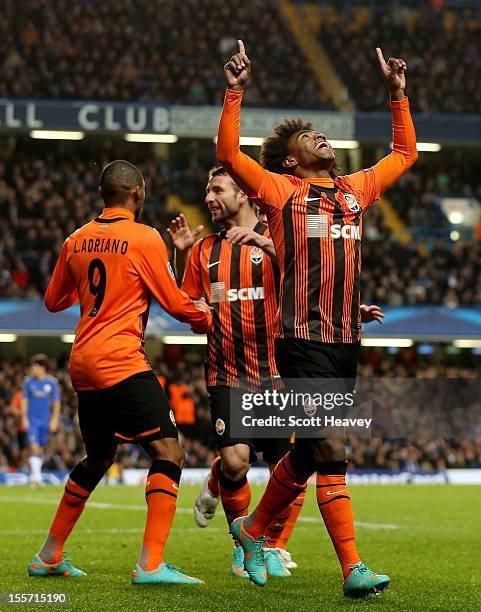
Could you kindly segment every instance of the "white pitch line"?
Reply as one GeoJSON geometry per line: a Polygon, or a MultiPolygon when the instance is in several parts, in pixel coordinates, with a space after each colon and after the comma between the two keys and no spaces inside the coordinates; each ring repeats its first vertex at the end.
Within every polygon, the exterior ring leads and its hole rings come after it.
{"type": "MultiPolygon", "coordinates": [[[[28,502],[29,504],[50,505],[58,505],[60,499],[46,498],[40,498],[33,496],[18,497],[0,496],[0,501],[15,503],[22,502],[28,502]]],[[[119,510],[146,511],[146,505],[129,505],[115,504],[103,502],[88,501],[88,508],[119,510]]],[[[377,523],[373,523],[361,521],[355,521],[355,526],[362,529],[375,530],[395,530],[409,527],[408,525],[404,525],[377,523]]],[[[298,519],[299,522],[321,524],[321,518],[307,517],[300,516],[298,519]]],[[[193,509],[189,508],[177,507],[176,513],[183,514],[191,514],[193,509]]],[[[196,531],[196,528],[192,528],[192,531],[196,531]]]]}

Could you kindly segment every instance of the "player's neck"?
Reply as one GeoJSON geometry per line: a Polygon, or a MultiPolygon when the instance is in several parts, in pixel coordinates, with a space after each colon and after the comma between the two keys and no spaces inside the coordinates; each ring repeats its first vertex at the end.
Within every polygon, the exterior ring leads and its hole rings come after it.
{"type": "Polygon", "coordinates": [[[129,208],[119,205],[113,206],[105,207],[102,212],[100,216],[104,218],[125,217],[129,218],[134,221],[135,215],[134,211],[129,208]]]}
{"type": "Polygon", "coordinates": [[[238,214],[234,217],[227,219],[224,225],[227,230],[234,227],[246,227],[252,229],[256,226],[259,221],[250,205],[248,210],[240,210],[238,214]]]}
{"type": "Polygon", "coordinates": [[[302,179],[323,179],[327,180],[332,181],[332,177],[329,170],[325,169],[304,168],[298,167],[296,168],[295,177],[302,179]]]}

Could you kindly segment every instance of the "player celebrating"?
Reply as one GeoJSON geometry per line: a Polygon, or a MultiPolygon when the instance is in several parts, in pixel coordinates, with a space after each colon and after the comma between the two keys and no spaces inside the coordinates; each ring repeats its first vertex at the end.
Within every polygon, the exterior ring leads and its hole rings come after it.
{"type": "MultiPolygon", "coordinates": [[[[211,473],[195,502],[194,511],[197,524],[204,528],[212,518],[220,496],[229,527],[234,519],[246,513],[251,499],[251,491],[246,475],[252,462],[256,460],[255,450],[262,451],[264,459],[272,469],[289,448],[289,440],[244,440],[230,434],[230,389],[247,382],[256,386],[278,377],[274,355],[274,337],[278,304],[278,272],[273,245],[266,227],[258,221],[252,204],[223,168],[215,167],[209,174],[205,201],[210,211],[213,222],[224,226],[223,230],[195,242],[202,227],[198,227],[191,233],[183,216],[177,218],[170,225],[169,232],[176,249],[176,261],[178,276],[182,278],[187,254],[193,245],[181,288],[193,298],[198,298],[205,293],[208,302],[213,308],[213,325],[208,337],[206,379],[213,425],[220,457],[213,462],[211,473]]],[[[283,560],[291,557],[285,550],[288,535],[292,530],[301,508],[304,495],[303,490],[294,502],[275,517],[268,529],[270,547],[266,551],[266,564],[269,575],[286,577],[291,575],[283,560]]],[[[247,577],[243,564],[244,556],[242,548],[237,545],[235,549],[231,570],[234,576],[247,577]]]]}
{"type": "MultiPolygon", "coordinates": [[[[279,337],[276,342],[276,360],[281,376],[288,378],[356,378],[360,328],[359,295],[361,257],[362,213],[417,160],[415,134],[405,93],[405,60],[391,58],[386,63],[380,49],[376,50],[381,71],[390,92],[393,124],[393,152],[371,168],[347,176],[335,177],[336,154],[326,137],[301,120],[287,120],[261,146],[260,165],[239,151],[240,111],[244,86],[249,78],[252,67],[241,40],[239,51],[224,67],[228,85],[218,133],[217,157],[234,179],[248,195],[258,198],[259,206],[266,212],[281,271],[280,311],[281,321],[279,337]]],[[[264,585],[267,579],[263,558],[264,535],[272,517],[283,511],[304,488],[307,480],[313,472],[317,472],[317,495],[318,505],[339,559],[344,577],[343,589],[346,596],[357,597],[387,588],[390,577],[372,572],[362,563],[355,546],[352,506],[345,480],[347,462],[343,439],[297,439],[294,447],[277,465],[259,505],[248,517],[235,520],[230,530],[246,551],[245,566],[255,584],[264,585]]]]}
{"type": "Polygon", "coordinates": [[[46,355],[39,354],[32,357],[30,371],[32,375],[25,379],[23,387],[21,405],[21,430],[27,432],[29,448],[30,483],[33,488],[39,488],[42,484],[42,475],[41,471],[44,452],[48,444],[48,434],[56,432],[58,428],[60,409],[60,392],[57,379],[47,373],[48,359],[46,355]]]}
{"type": "Polygon", "coordinates": [[[175,421],[164,391],[151,368],[143,348],[151,295],[155,297],[164,309],[179,320],[189,322],[195,332],[206,333],[211,325],[210,309],[203,303],[195,303],[177,287],[162,238],[153,228],[137,223],[145,198],[145,182],[139,169],[127,161],[119,160],[106,165],[101,175],[99,193],[105,204],[102,214],[69,236],[64,243],[45,296],[46,307],[54,313],[80,302],[81,317],[77,328],[70,361],[71,379],[78,396],[78,417],[87,456],[70,473],[63,497],[45,543],[29,565],[28,571],[31,576],[84,576],[63,555],[63,545],[79,518],[90,495],[112,464],[118,443],[140,443],[152,460],[146,483],[147,518],[141,555],[132,577],[133,584],[164,583],[201,584],[201,580],[184,575],[171,565],[163,561],[163,550],[173,521],[184,454],[178,442],[175,421]]]}

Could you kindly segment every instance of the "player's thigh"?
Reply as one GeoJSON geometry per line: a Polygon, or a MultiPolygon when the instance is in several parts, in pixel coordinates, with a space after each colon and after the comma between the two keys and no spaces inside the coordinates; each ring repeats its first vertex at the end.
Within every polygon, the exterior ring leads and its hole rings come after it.
{"type": "MultiPolygon", "coordinates": [[[[211,416],[217,448],[220,452],[222,457],[223,448],[232,448],[237,446],[246,447],[248,451],[248,464],[257,460],[253,441],[249,438],[238,436],[231,434],[232,410],[236,409],[240,410],[240,407],[233,407],[231,403],[231,392],[230,388],[223,386],[209,386],[208,391],[211,416]]],[[[226,453],[230,453],[227,449],[226,453]]]]}

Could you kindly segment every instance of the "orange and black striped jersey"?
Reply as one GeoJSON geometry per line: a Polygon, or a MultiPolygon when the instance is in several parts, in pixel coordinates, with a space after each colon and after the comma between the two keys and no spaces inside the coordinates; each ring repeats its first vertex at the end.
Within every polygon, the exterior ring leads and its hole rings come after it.
{"type": "Polygon", "coordinates": [[[71,353],[70,370],[74,388],[81,391],[107,388],[137,373],[152,369],[143,350],[144,334],[152,295],[156,298],[164,309],[177,319],[193,324],[200,333],[206,332],[212,323],[210,315],[199,311],[189,297],[177,287],[165,244],[160,235],[154,228],[134,222],[134,214],[123,208],[106,208],[102,215],[83,226],[66,239],[62,248],[45,296],[46,307],[54,313],[80,302],[81,315],[71,353]]]}
{"type": "Polygon", "coordinates": [[[373,167],[353,174],[334,178],[301,179],[293,176],[269,172],[239,150],[241,92],[227,90],[218,134],[217,157],[238,185],[251,197],[257,198],[259,205],[266,213],[280,268],[280,336],[334,343],[351,343],[359,340],[361,324],[359,307],[361,259],[362,215],[370,205],[406,171],[417,159],[415,134],[407,99],[391,102],[393,122],[393,151],[373,167]]]}
{"type": "MultiPolygon", "coordinates": [[[[270,379],[277,376],[274,354],[274,338],[276,329],[278,302],[278,269],[269,256],[257,247],[233,244],[225,239],[225,230],[202,239],[194,245],[187,264],[182,289],[195,300],[204,293],[207,301],[213,307],[213,326],[208,335],[206,378],[209,386],[223,385],[236,387],[241,379],[253,382],[270,379]]],[[[269,235],[266,227],[258,222],[253,231],[265,236],[269,235]]]]}

